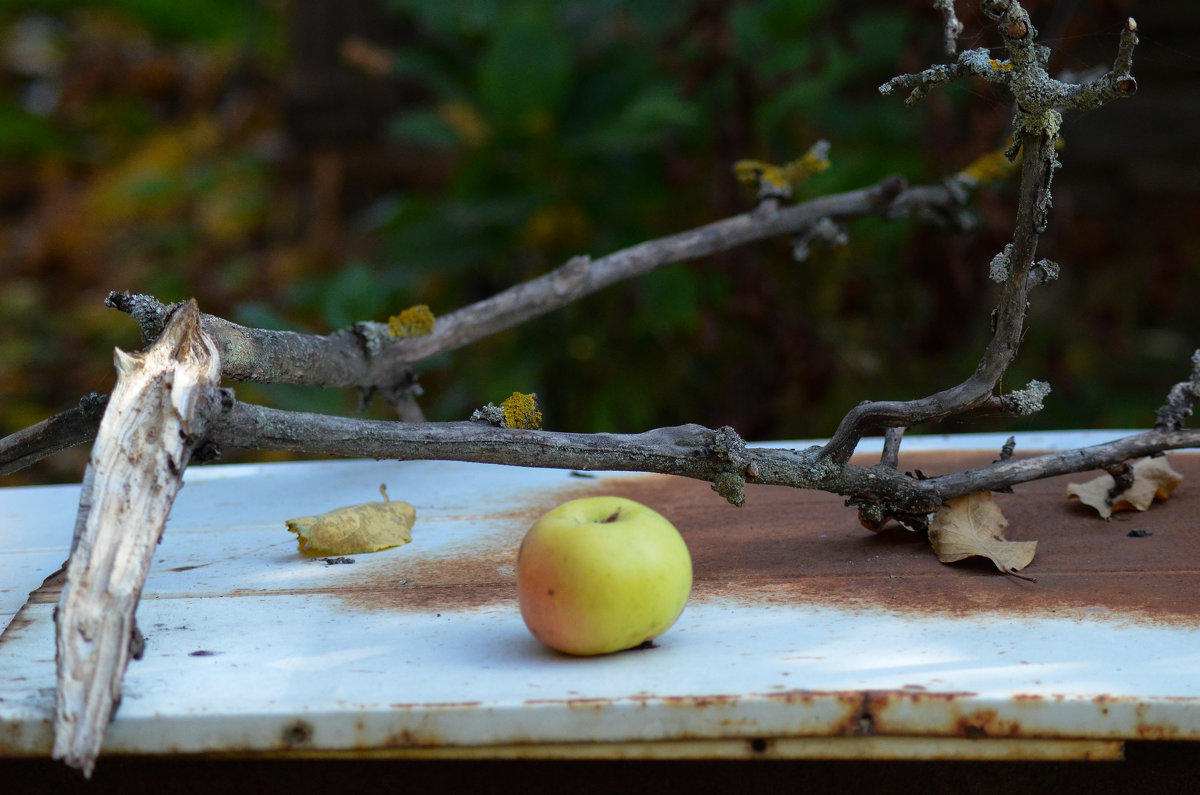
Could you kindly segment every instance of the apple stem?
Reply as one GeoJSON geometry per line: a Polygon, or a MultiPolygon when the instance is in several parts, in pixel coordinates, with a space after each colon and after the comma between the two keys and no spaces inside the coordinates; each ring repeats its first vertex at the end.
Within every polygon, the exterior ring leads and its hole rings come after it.
{"type": "Polygon", "coordinates": [[[600,523],[611,523],[615,522],[618,518],[620,512],[620,508],[618,508],[609,516],[600,523]]]}

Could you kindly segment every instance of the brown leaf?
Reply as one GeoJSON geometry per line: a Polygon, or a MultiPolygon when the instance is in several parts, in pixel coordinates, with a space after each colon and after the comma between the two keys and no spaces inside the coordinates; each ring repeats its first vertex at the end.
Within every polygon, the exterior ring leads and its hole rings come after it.
{"type": "Polygon", "coordinates": [[[1156,499],[1166,500],[1182,481],[1182,475],[1171,468],[1166,456],[1161,457],[1140,459],[1132,464],[1134,480],[1132,486],[1114,498],[1109,495],[1115,484],[1114,477],[1106,473],[1082,484],[1071,483],[1067,487],[1068,498],[1077,498],[1083,503],[1097,510],[1101,517],[1107,519],[1115,512],[1133,510],[1146,511],[1156,499]]]}
{"type": "Polygon", "coordinates": [[[1003,533],[1008,523],[988,491],[948,500],[948,504],[937,512],[929,527],[930,542],[940,561],[948,563],[975,556],[991,559],[1001,572],[1011,574],[1024,568],[1034,559],[1037,541],[1012,542],[1005,540],[1003,533]]]}
{"type": "Polygon", "coordinates": [[[385,501],[364,503],[340,508],[323,514],[286,520],[287,529],[297,534],[299,550],[302,554],[313,557],[371,553],[412,542],[411,529],[415,521],[415,508],[406,502],[388,500],[385,490],[381,487],[385,501]]]}

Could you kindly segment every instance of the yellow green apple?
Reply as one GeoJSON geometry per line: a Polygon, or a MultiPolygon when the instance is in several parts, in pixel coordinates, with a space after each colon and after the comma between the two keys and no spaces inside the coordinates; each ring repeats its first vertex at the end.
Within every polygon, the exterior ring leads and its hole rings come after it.
{"type": "Polygon", "coordinates": [[[575,655],[598,655],[635,647],[662,634],[677,620],[688,598],[692,582],[691,558],[683,538],[671,523],[655,510],[629,499],[613,496],[598,496],[568,501],[545,514],[529,529],[521,545],[517,565],[518,596],[523,620],[536,638],[556,650],[575,655]]]}

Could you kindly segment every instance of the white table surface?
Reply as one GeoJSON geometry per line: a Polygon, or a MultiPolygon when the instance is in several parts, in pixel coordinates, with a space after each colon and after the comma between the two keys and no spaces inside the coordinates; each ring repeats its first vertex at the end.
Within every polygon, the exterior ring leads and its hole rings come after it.
{"type": "MultiPolygon", "coordinates": [[[[1011,758],[1118,755],[1121,740],[1142,737],[1200,738],[1200,625],[1137,623],[1119,617],[899,616],[813,604],[750,604],[712,594],[690,602],[679,622],[650,650],[579,659],[550,652],[528,635],[516,607],[513,566],[519,540],[537,513],[582,490],[602,491],[608,474],[584,480],[562,471],[444,462],[345,461],[189,468],[143,592],[136,618],[147,639],[146,655],[127,669],[120,709],[106,736],[105,753],[233,753],[690,756],[750,755],[1011,758]],[[377,498],[379,484],[418,509],[413,543],[337,565],[300,556],[283,520],[377,498]],[[459,588],[481,588],[490,595],[473,607],[459,588]]],[[[0,488],[0,677],[0,755],[46,755],[51,744],[55,683],[53,601],[25,600],[65,560],[77,508],[78,486],[0,488]]],[[[999,449],[1004,435],[906,438],[905,449],[999,449]]],[[[1023,449],[1058,449],[1106,441],[1122,432],[1019,435],[1023,449]]]]}

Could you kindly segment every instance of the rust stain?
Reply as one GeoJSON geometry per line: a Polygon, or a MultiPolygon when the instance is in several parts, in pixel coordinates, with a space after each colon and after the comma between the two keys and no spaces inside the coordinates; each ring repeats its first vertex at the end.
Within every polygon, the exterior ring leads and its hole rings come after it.
{"type": "Polygon", "coordinates": [[[483,705],[483,701],[477,701],[453,702],[440,702],[430,703],[422,702],[400,703],[392,703],[388,704],[389,709],[402,710],[417,710],[444,709],[448,710],[453,709],[462,709],[477,708],[483,705]]]}
{"type": "Polygon", "coordinates": [[[1193,736],[1185,736],[1178,726],[1168,724],[1164,725],[1158,724],[1139,723],[1136,728],[1136,735],[1138,740],[1179,740],[1183,739],[1194,740],[1193,736]]]}
{"type": "Polygon", "coordinates": [[[523,703],[527,706],[566,706],[572,708],[580,708],[601,709],[617,703],[618,699],[595,697],[582,697],[573,699],[526,699],[523,703]]]}
{"type": "MultiPolygon", "coordinates": [[[[1024,719],[1036,725],[1039,711],[1051,704],[1060,704],[1068,700],[1064,694],[1018,694],[1007,699],[1003,709],[971,704],[976,693],[923,693],[887,690],[867,692],[864,696],[863,716],[870,717],[876,734],[904,736],[916,734],[935,736],[951,735],[970,739],[1031,737],[1073,739],[1081,737],[1136,739],[1196,739],[1195,733],[1163,719],[1151,720],[1146,714],[1149,705],[1137,697],[1118,697],[1101,695],[1081,702],[1094,704],[1097,709],[1093,716],[1080,719],[1078,725],[1060,730],[1030,729],[1024,719]],[[922,713],[916,718],[902,718],[888,711],[902,702],[923,706],[939,701],[944,703],[933,713],[922,713]],[[1133,734],[1129,729],[1129,712],[1134,717],[1133,734]],[[1116,723],[1108,723],[1116,714],[1116,723]],[[920,727],[912,725],[915,719],[920,727]]],[[[1198,703],[1200,699],[1180,698],[1181,702],[1198,703]]]]}
{"type": "Polygon", "coordinates": [[[282,744],[286,747],[306,746],[311,744],[314,732],[314,730],[311,724],[301,719],[298,719],[284,726],[281,735],[282,744]]]}
{"type": "MultiPolygon", "coordinates": [[[[715,497],[708,484],[665,475],[628,481],[613,493],[646,503],[667,516],[686,538],[694,560],[694,599],[728,599],[767,604],[813,603],[908,615],[972,615],[984,611],[1050,615],[1087,620],[1100,616],[1195,626],[1200,619],[1200,526],[1191,520],[1200,510],[1200,491],[1180,488],[1170,500],[1130,519],[1105,522],[1065,497],[1065,483],[1087,477],[1086,473],[1017,486],[1016,494],[995,496],[1010,523],[1007,535],[1012,540],[1038,540],[1038,555],[1028,572],[1039,580],[1034,584],[998,575],[991,563],[939,564],[923,537],[894,526],[875,534],[864,531],[839,496],[749,484],[745,506],[738,510],[715,497]],[[1152,538],[1129,539],[1126,534],[1130,521],[1153,532],[1152,538]]],[[[995,456],[981,453],[947,452],[902,455],[900,468],[932,474],[988,464],[995,456]]],[[[1191,484],[1200,480],[1200,455],[1172,454],[1172,464],[1191,484]]]]}
{"type": "Polygon", "coordinates": [[[972,739],[1021,736],[1022,732],[1021,724],[1015,720],[1002,720],[995,709],[974,709],[969,713],[958,718],[955,724],[954,733],[972,739]]]}
{"type": "Polygon", "coordinates": [[[741,697],[736,695],[714,694],[713,695],[678,697],[664,697],[657,700],[669,706],[685,708],[689,710],[700,710],[717,706],[728,706],[740,701],[741,697]]]}
{"type": "MultiPolygon", "coordinates": [[[[729,506],[704,482],[669,476],[634,476],[593,481],[575,479],[556,490],[530,490],[525,509],[487,515],[504,522],[507,530],[435,558],[416,554],[422,530],[420,515],[414,530],[415,543],[366,570],[350,566],[334,587],[302,591],[330,593],[355,610],[408,610],[465,609],[516,602],[514,570],[517,548],[527,528],[548,509],[576,497],[612,494],[637,500],[664,514],[681,531],[691,551],[694,569],[693,601],[730,600],[756,604],[815,604],[906,616],[971,616],[986,612],[1093,620],[1098,617],[1194,627],[1200,622],[1200,525],[1190,520],[1200,511],[1200,490],[1182,488],[1168,501],[1130,519],[1105,522],[1064,495],[1066,482],[1087,478],[1086,473],[1018,486],[1015,494],[995,495],[1009,522],[1009,539],[1039,541],[1037,557],[1029,570],[1036,584],[999,575],[989,562],[941,565],[923,537],[894,525],[878,533],[866,532],[838,495],[749,484],[744,508],[729,506]],[[1149,538],[1129,539],[1130,522],[1153,533],[1149,538]]],[[[900,468],[932,475],[987,464],[995,457],[991,453],[951,452],[902,454],[900,468]]],[[[1172,454],[1172,465],[1192,483],[1200,481],[1200,454],[1172,454]]],[[[58,598],[49,580],[42,599],[58,598]]]]}
{"type": "Polygon", "coordinates": [[[421,734],[408,729],[403,729],[398,732],[388,735],[381,744],[383,748],[410,748],[437,747],[446,744],[441,738],[434,734],[421,734]]]}

